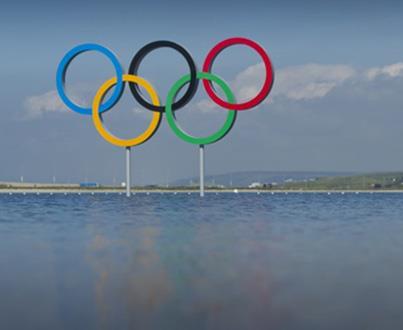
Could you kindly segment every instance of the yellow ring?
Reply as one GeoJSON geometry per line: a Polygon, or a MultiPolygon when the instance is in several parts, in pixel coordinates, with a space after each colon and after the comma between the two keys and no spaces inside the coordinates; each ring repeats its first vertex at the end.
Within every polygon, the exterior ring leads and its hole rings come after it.
{"type": "MultiPolygon", "coordinates": [[[[140,135],[131,139],[122,139],[115,136],[108,131],[103,125],[102,116],[99,112],[99,108],[103,98],[110,88],[117,84],[117,77],[108,80],[98,90],[94,98],[92,108],[92,117],[94,125],[100,135],[108,142],[116,146],[123,147],[132,147],[144,143],[150,138],[151,138],[158,128],[163,114],[159,112],[153,112],[153,116],[149,127],[140,135]]],[[[135,83],[141,86],[146,90],[150,97],[153,105],[157,106],[161,105],[156,92],[149,82],[142,78],[134,75],[124,74],[122,80],[125,82],[130,82],[135,83]]]]}

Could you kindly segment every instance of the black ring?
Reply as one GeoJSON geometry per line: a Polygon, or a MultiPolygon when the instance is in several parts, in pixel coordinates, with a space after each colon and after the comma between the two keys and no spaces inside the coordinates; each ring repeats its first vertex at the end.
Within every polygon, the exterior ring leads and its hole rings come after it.
{"type": "MultiPolygon", "coordinates": [[[[182,108],[192,99],[198,87],[197,68],[195,63],[191,55],[185,48],[178,44],[170,41],[161,40],[150,43],[146,45],[137,52],[130,63],[129,74],[133,75],[137,75],[139,66],[141,62],[147,54],[156,49],[166,47],[171,48],[177,51],[185,58],[190,70],[190,80],[187,91],[185,93],[181,98],[172,104],[172,109],[175,110],[182,108]]],[[[129,83],[130,90],[137,101],[145,108],[152,111],[165,112],[165,105],[156,106],[145,100],[138,85],[134,83],[129,83]]]]}

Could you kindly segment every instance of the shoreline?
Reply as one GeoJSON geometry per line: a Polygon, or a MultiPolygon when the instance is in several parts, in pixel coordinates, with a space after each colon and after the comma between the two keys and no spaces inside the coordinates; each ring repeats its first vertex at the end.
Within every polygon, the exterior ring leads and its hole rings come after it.
{"type": "MultiPolygon", "coordinates": [[[[267,190],[234,188],[236,189],[205,189],[205,193],[209,194],[228,193],[242,193],[265,194],[308,194],[313,193],[336,194],[354,194],[365,193],[369,194],[380,193],[403,193],[403,190],[386,190],[382,189],[366,190],[267,190]]],[[[20,194],[24,195],[29,194],[34,194],[38,195],[43,194],[75,194],[79,195],[84,194],[120,194],[122,195],[126,193],[125,189],[95,188],[97,189],[62,188],[5,188],[0,190],[0,195],[9,194],[20,194]]],[[[199,194],[199,189],[138,189],[135,188],[131,190],[131,194],[165,194],[163,193],[172,194],[199,194]]]]}

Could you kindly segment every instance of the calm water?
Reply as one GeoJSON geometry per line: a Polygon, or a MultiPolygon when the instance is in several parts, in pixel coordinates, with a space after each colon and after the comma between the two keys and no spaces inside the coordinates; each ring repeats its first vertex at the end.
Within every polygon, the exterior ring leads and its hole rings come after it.
{"type": "Polygon", "coordinates": [[[129,199],[119,195],[71,196],[46,195],[40,196],[0,195],[0,329],[254,329],[310,329],[403,329],[403,194],[277,194],[231,194],[209,195],[202,200],[196,195],[152,194],[148,196],[138,194],[129,199]]]}

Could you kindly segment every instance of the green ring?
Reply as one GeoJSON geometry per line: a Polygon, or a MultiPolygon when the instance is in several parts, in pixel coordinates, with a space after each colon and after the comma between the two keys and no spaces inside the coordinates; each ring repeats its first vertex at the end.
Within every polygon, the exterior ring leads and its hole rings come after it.
{"type": "MultiPolygon", "coordinates": [[[[186,142],[199,145],[203,145],[215,143],[224,137],[231,129],[236,119],[237,111],[227,110],[228,114],[225,123],[218,131],[207,137],[195,137],[187,133],[177,125],[175,114],[172,109],[172,105],[177,94],[184,85],[190,81],[190,74],[187,74],[178,80],[169,91],[166,102],[165,109],[166,118],[170,127],[177,136],[186,142]]],[[[235,103],[235,98],[229,86],[219,77],[210,73],[198,72],[197,75],[197,79],[206,79],[217,83],[224,92],[229,103],[235,103]]]]}

